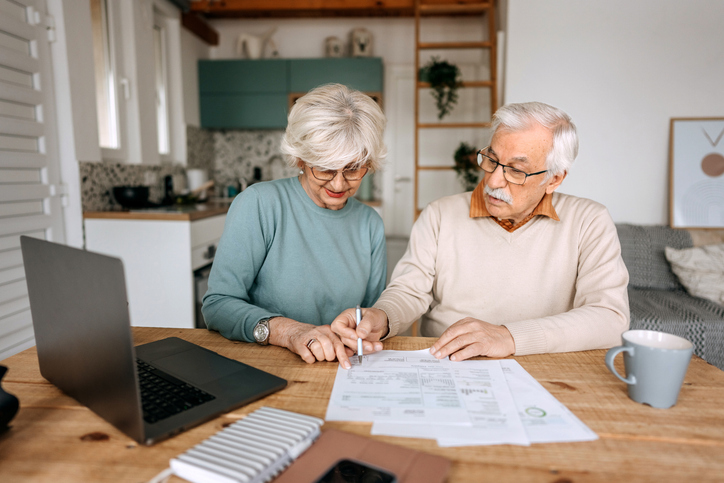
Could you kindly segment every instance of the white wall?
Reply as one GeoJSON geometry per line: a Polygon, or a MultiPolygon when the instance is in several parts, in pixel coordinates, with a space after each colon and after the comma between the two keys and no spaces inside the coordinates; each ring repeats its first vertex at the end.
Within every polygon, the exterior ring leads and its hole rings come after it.
{"type": "Polygon", "coordinates": [[[200,59],[206,59],[210,57],[211,47],[195,35],[182,27],[180,32],[181,42],[181,66],[183,110],[185,124],[200,127],[198,74],[197,61],[200,59]]]}
{"type": "Polygon", "coordinates": [[[50,0],[47,4],[49,13],[55,20],[57,40],[51,44],[51,50],[57,119],[59,164],[62,182],[67,186],[67,202],[63,210],[66,244],[77,247],[83,247],[82,212],[79,161],[100,161],[101,157],[96,119],[95,89],[91,37],[90,6],[89,2],[63,2],[59,0],[50,0]]]}
{"type": "Polygon", "coordinates": [[[608,0],[604,2],[572,0],[508,0],[505,102],[541,101],[560,107],[569,113],[578,127],[581,146],[578,160],[559,191],[594,199],[606,205],[615,221],[649,224],[668,224],[668,156],[669,122],[672,117],[724,116],[724,3],[720,0],[608,0]]]}

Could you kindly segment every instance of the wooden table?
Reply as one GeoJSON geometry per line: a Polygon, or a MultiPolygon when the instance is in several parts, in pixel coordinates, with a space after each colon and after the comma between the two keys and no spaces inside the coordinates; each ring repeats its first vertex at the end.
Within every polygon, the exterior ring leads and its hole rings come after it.
{"type": "MultiPolygon", "coordinates": [[[[518,357],[520,364],[601,438],[594,442],[538,444],[527,447],[505,445],[456,448],[439,448],[434,440],[370,436],[370,423],[327,422],[323,428],[334,428],[447,457],[454,461],[448,482],[588,482],[673,481],[682,482],[724,481],[724,372],[695,357],[690,366],[677,405],[665,411],[636,403],[627,398],[625,386],[605,368],[603,350],[518,357]]],[[[201,329],[134,328],[136,343],[141,344],[169,336],[181,337],[289,380],[288,388],[151,447],[140,446],[43,379],[40,374],[34,347],[0,362],[10,368],[2,386],[20,399],[21,408],[9,431],[0,436],[0,482],[33,481],[66,482],[145,482],[167,467],[169,460],[238,419],[264,405],[324,418],[338,364],[332,363],[307,364],[285,349],[228,341],[218,334],[201,329]]],[[[385,343],[385,349],[414,350],[430,347],[433,339],[397,337],[385,343]]]]}

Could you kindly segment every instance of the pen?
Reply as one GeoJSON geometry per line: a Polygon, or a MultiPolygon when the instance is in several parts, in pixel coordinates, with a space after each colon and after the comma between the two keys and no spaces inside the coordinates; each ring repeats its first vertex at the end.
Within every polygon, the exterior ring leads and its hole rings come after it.
{"type": "MultiPolygon", "coordinates": [[[[357,342],[357,347],[358,361],[360,365],[362,363],[363,355],[362,339],[358,337],[357,342]]],[[[356,323],[357,327],[360,324],[361,320],[361,310],[360,305],[357,305],[356,310],[356,323]]]]}

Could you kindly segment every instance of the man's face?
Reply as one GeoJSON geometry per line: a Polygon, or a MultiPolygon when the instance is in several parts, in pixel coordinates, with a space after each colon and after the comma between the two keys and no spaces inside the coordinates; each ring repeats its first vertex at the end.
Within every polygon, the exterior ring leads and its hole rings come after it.
{"type": "MultiPolygon", "coordinates": [[[[487,189],[484,198],[485,206],[491,215],[501,219],[511,219],[516,225],[532,212],[546,193],[552,193],[560,184],[567,174],[553,176],[541,185],[541,180],[546,178],[547,173],[528,177],[523,185],[517,185],[510,183],[505,179],[502,167],[499,166],[492,174],[486,172],[482,182],[487,189]],[[507,198],[509,202],[502,201],[507,198]]],[[[546,157],[553,144],[553,133],[542,126],[537,125],[522,131],[513,132],[499,129],[492,138],[489,150],[490,156],[500,163],[525,172],[530,173],[546,170],[546,157]]]]}

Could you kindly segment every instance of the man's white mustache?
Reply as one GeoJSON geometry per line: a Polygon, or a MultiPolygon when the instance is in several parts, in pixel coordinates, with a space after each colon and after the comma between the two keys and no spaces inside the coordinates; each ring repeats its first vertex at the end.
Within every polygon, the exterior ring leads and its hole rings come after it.
{"type": "Polygon", "coordinates": [[[507,192],[501,188],[493,189],[486,185],[484,188],[484,192],[485,194],[498,199],[508,204],[512,204],[513,200],[512,196],[507,192]]]}

